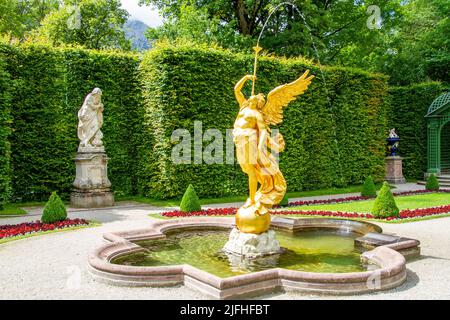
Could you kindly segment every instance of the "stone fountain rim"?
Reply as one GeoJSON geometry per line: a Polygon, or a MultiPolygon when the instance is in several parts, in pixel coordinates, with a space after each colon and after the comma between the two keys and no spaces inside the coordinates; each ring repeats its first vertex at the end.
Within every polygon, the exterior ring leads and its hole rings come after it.
{"type": "MultiPolygon", "coordinates": [[[[231,229],[234,225],[234,218],[209,218],[185,218],[150,222],[150,226],[142,229],[104,234],[103,238],[107,243],[94,250],[88,257],[89,272],[98,280],[118,285],[133,286],[164,286],[184,284],[218,299],[232,299],[246,295],[255,295],[276,289],[295,290],[326,294],[355,294],[390,289],[403,283],[406,279],[406,261],[403,255],[396,251],[396,245],[380,246],[361,254],[361,258],[366,262],[377,265],[379,269],[360,272],[344,273],[315,273],[277,268],[224,278],[219,277],[187,264],[179,265],[145,267],[117,265],[111,263],[112,259],[122,255],[142,250],[144,249],[131,241],[157,239],[164,238],[169,231],[176,229],[231,229]],[[378,286],[374,287],[367,284],[374,279],[378,279],[378,286]]],[[[369,228],[366,232],[382,232],[381,228],[372,223],[350,220],[319,218],[297,219],[275,217],[271,220],[273,228],[288,229],[285,224],[292,219],[291,230],[295,230],[296,223],[305,228],[323,228],[328,224],[330,228],[339,224],[339,230],[343,225],[346,232],[357,232],[361,227],[369,228]]]]}

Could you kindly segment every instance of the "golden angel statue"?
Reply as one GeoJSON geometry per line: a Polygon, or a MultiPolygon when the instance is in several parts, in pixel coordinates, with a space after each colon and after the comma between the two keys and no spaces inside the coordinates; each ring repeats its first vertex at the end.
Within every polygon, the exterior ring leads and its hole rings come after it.
{"type": "Polygon", "coordinates": [[[240,232],[258,234],[268,231],[270,224],[270,216],[268,210],[274,205],[278,204],[284,196],[287,187],[286,182],[279,168],[276,158],[267,152],[267,147],[278,153],[284,151],[285,143],[283,137],[278,133],[274,138],[270,137],[270,130],[269,125],[275,125],[281,123],[283,118],[283,107],[285,107],[299,95],[303,94],[310,84],[314,76],[308,76],[309,70],[294,82],[276,87],[268,95],[266,100],[263,94],[253,95],[246,100],[241,91],[246,82],[251,79],[254,83],[257,78],[253,75],[246,75],[236,84],[234,90],[240,109],[234,124],[233,137],[236,148],[236,156],[242,170],[248,175],[249,191],[249,197],[246,202],[238,211],[236,215],[236,225],[240,232]]]}

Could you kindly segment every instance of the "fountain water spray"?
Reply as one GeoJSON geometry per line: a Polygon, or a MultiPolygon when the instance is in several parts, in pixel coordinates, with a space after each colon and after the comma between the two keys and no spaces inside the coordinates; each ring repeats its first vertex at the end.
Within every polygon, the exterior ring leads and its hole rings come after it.
{"type": "MultiPolygon", "coordinates": [[[[256,79],[257,59],[259,53],[262,49],[259,44],[263,33],[272,15],[282,6],[288,5],[292,7],[299,15],[302,19],[304,24],[310,35],[311,40],[313,48],[318,64],[320,74],[323,82],[327,100],[330,108],[332,124],[333,128],[334,141],[336,150],[337,158],[340,159],[340,152],[337,137],[336,130],[336,121],[334,115],[333,105],[330,99],[330,95],[328,89],[327,82],[323,72],[319,54],[315,41],[313,37],[311,28],[308,24],[304,15],[295,4],[288,2],[282,2],[273,8],[270,12],[268,17],[263,25],[262,29],[258,37],[256,46],[252,48],[255,52],[255,57],[253,74],[254,76],[252,83],[252,95],[254,95],[254,91],[256,79]]],[[[341,161],[337,161],[339,168],[339,172],[342,181],[343,176],[342,171],[341,161]]]]}
{"type": "MultiPolygon", "coordinates": [[[[290,5],[299,14],[303,21],[305,26],[309,32],[311,38],[312,44],[316,57],[319,67],[319,71],[321,74],[322,79],[324,83],[328,101],[331,103],[329,97],[328,90],[326,84],[326,80],[322,71],[320,59],[317,47],[314,39],[312,36],[311,29],[308,24],[304,15],[298,8],[297,6],[292,3],[288,2],[282,2],[270,10],[269,15],[264,24],[258,37],[256,46],[252,48],[255,52],[255,56],[254,67],[253,75],[256,77],[257,62],[257,58],[259,53],[262,49],[259,44],[263,33],[271,17],[281,6],[290,5]]],[[[252,95],[254,95],[254,88],[256,80],[254,80],[252,84],[252,95]]]]}

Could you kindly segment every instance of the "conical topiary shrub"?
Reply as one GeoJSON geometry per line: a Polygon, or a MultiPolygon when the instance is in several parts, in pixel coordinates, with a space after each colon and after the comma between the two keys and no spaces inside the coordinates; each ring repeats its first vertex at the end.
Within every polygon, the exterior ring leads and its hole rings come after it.
{"type": "Polygon", "coordinates": [[[280,201],[279,206],[287,206],[289,202],[289,200],[287,194],[288,193],[285,193],[283,199],[280,201]]]}
{"type": "Polygon", "coordinates": [[[367,176],[369,177],[366,177],[361,194],[361,196],[368,197],[375,197],[377,196],[376,189],[374,182],[371,176],[367,176]]]}
{"type": "Polygon", "coordinates": [[[41,220],[44,223],[51,223],[65,220],[67,217],[67,212],[65,207],[64,204],[60,198],[56,193],[57,192],[53,192],[50,197],[44,208],[41,220]]]}
{"type": "Polygon", "coordinates": [[[201,206],[199,200],[199,199],[195,191],[193,186],[190,184],[186,190],[182,198],[180,205],[180,211],[185,212],[192,212],[199,211],[201,210],[201,206]]]}
{"type": "Polygon", "coordinates": [[[439,190],[439,182],[435,174],[431,174],[428,178],[426,184],[426,190],[439,190]]]}
{"type": "Polygon", "coordinates": [[[375,217],[381,217],[379,218],[388,217],[395,217],[399,216],[399,210],[397,206],[393,195],[387,182],[384,182],[382,187],[375,201],[372,211],[372,215],[375,217]]]}

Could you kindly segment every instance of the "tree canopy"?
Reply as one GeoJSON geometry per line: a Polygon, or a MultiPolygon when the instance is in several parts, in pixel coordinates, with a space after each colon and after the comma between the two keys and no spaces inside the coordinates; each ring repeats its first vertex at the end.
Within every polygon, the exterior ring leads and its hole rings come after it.
{"type": "Polygon", "coordinates": [[[165,18],[164,26],[150,30],[147,34],[151,40],[165,39],[174,40],[182,38],[197,42],[216,43],[221,46],[235,50],[248,50],[257,41],[265,22],[267,24],[261,36],[261,44],[263,48],[278,55],[291,56],[301,55],[318,60],[323,64],[360,67],[370,71],[383,72],[391,76],[391,84],[405,84],[432,79],[449,82],[447,68],[449,57],[448,43],[449,25],[449,2],[445,0],[373,0],[369,2],[361,0],[290,0],[296,7],[287,4],[281,0],[184,0],[180,1],[164,0],[140,0],[141,4],[150,4],[158,8],[165,18]],[[272,11],[279,4],[278,10],[272,11]]]}
{"type": "Polygon", "coordinates": [[[17,39],[20,41],[24,40],[27,33],[39,27],[40,23],[49,12],[59,9],[59,0],[2,0],[0,3],[0,34],[6,35],[10,40],[17,39]]]}
{"type": "Polygon", "coordinates": [[[127,11],[121,8],[120,0],[65,0],[64,6],[62,6],[57,10],[50,13],[45,17],[36,32],[37,36],[49,41],[54,45],[67,44],[72,44],[81,45],[87,48],[101,49],[104,48],[115,48],[130,49],[130,43],[125,37],[125,33],[123,27],[128,18],[129,14],[127,11]]]}
{"type": "MultiPolygon", "coordinates": [[[[267,52],[282,56],[293,57],[301,55],[324,64],[357,67],[372,72],[381,72],[390,76],[390,84],[403,85],[431,80],[449,83],[448,66],[450,62],[449,46],[450,22],[450,2],[446,0],[324,0],[288,0],[293,6],[282,0],[139,0],[139,3],[156,7],[165,19],[162,26],[149,29],[146,34],[150,41],[177,41],[181,39],[191,42],[220,46],[231,50],[249,52],[260,36],[260,44],[267,52]]],[[[117,48],[128,50],[132,47],[126,37],[124,25],[130,15],[122,8],[119,0],[3,0],[0,3],[0,37],[9,41],[43,41],[56,45],[67,44],[99,49],[106,48],[117,48]]]]}

